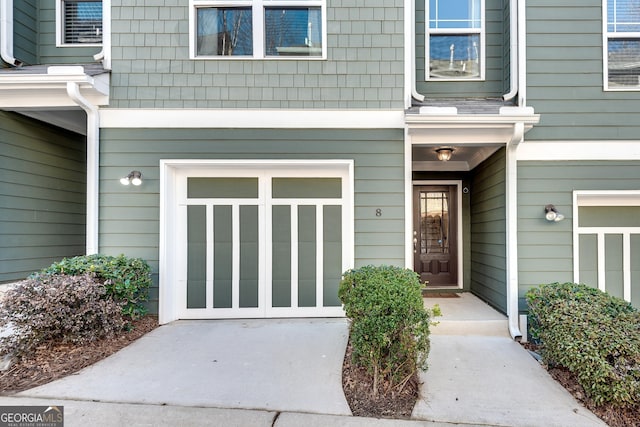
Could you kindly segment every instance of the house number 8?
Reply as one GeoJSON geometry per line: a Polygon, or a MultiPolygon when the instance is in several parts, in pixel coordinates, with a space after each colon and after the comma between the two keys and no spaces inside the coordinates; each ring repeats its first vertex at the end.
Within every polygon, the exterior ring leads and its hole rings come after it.
{"type": "Polygon", "coordinates": [[[376,209],[375,213],[376,217],[381,217],[382,215],[382,211],[379,207],[378,209],[376,209]]]}

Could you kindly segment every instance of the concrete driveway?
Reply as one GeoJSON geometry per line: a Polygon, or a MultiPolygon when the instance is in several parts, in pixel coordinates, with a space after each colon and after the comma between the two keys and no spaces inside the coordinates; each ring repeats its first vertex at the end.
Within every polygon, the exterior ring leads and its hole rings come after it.
{"type": "Polygon", "coordinates": [[[37,398],[200,407],[241,408],[343,415],[351,414],[342,390],[341,379],[341,367],[348,339],[348,324],[346,319],[270,319],[266,320],[203,320],[177,321],[158,328],[114,355],[71,376],[18,394],[37,398]]]}

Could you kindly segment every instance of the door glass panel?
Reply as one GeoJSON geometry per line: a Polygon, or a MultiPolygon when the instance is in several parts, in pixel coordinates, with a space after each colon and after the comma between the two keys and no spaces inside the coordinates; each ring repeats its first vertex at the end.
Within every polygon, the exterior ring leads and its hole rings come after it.
{"type": "Polygon", "coordinates": [[[206,308],[206,207],[191,205],[187,207],[187,304],[187,308],[206,308]]]}
{"type": "Polygon", "coordinates": [[[316,206],[298,206],[298,307],[316,307],[316,206]]]}
{"type": "Polygon", "coordinates": [[[259,276],[258,265],[258,247],[259,243],[258,232],[258,206],[240,206],[240,271],[239,294],[239,306],[242,308],[258,308],[258,280],[259,276]]]}
{"type": "Polygon", "coordinates": [[[342,224],[341,217],[342,211],[341,206],[324,206],[323,211],[323,258],[324,262],[323,271],[323,306],[328,307],[339,307],[341,303],[338,297],[338,289],[341,278],[342,271],[342,224]]]}
{"type": "Polygon", "coordinates": [[[213,303],[213,308],[232,308],[232,253],[233,248],[232,237],[232,206],[214,206],[214,235],[213,262],[214,266],[213,303]]]}
{"type": "Polygon", "coordinates": [[[420,248],[422,254],[449,254],[449,192],[420,192],[420,237],[421,241],[420,248]]]}
{"type": "Polygon", "coordinates": [[[258,178],[204,178],[192,177],[187,179],[187,192],[189,198],[258,198],[258,178]]]}
{"type": "Polygon", "coordinates": [[[272,307],[291,307],[291,206],[273,206],[272,211],[272,307]]]}
{"type": "Polygon", "coordinates": [[[272,188],[273,198],[341,198],[341,178],[274,178],[272,181],[272,188]]]}

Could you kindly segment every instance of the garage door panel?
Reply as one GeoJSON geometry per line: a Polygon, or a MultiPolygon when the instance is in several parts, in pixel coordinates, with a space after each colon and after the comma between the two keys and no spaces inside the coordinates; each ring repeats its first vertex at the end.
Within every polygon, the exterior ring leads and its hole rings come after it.
{"type": "Polygon", "coordinates": [[[201,308],[206,308],[206,206],[187,206],[187,276],[186,301],[188,309],[201,308]]]}

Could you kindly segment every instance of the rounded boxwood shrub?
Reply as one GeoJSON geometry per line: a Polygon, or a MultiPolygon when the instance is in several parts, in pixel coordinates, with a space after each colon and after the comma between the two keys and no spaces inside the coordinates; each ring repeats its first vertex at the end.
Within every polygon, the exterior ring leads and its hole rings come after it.
{"type": "Polygon", "coordinates": [[[426,370],[426,361],[430,347],[429,335],[430,315],[424,308],[419,278],[416,273],[410,270],[391,266],[367,266],[345,272],[339,288],[339,296],[344,305],[345,313],[351,320],[350,341],[351,339],[353,361],[356,365],[364,367],[374,376],[373,394],[377,395],[381,385],[385,384],[388,389],[408,378],[415,373],[418,368],[426,370]]]}
{"type": "Polygon", "coordinates": [[[623,407],[634,407],[640,400],[640,313],[625,301],[583,284],[567,283],[553,283],[530,289],[526,294],[529,310],[532,338],[540,342],[543,359],[547,364],[565,367],[575,375],[589,397],[598,405],[609,403],[623,407]]]}
{"type": "Polygon", "coordinates": [[[148,289],[151,284],[151,269],[147,262],[139,258],[130,258],[123,255],[113,256],[97,254],[67,258],[53,264],[36,275],[74,275],[91,274],[104,283],[106,290],[106,297],[122,303],[123,314],[135,319],[147,313],[144,303],[148,298],[148,289]]]}
{"type": "Polygon", "coordinates": [[[111,299],[105,297],[105,287],[93,275],[86,274],[81,276],[61,275],[42,275],[19,282],[6,292],[0,305],[0,328],[10,327],[11,333],[1,338],[2,353],[19,356],[28,352],[40,344],[46,342],[64,342],[81,343],[113,335],[125,328],[126,324],[122,314],[121,304],[111,299]]]}

